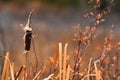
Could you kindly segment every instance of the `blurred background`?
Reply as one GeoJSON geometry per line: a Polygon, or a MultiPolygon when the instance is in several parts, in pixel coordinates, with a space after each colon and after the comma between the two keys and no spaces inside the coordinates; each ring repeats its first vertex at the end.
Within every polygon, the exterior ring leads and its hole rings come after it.
{"type": "MultiPolygon", "coordinates": [[[[88,0],[0,0],[0,55],[5,55],[5,52],[8,51],[10,52],[10,57],[11,61],[15,63],[15,67],[21,68],[19,67],[24,64],[25,64],[25,55],[23,54],[24,50],[24,43],[23,38],[24,32],[21,28],[20,25],[21,23],[25,25],[27,22],[28,17],[29,13],[33,7],[35,11],[33,15],[32,21],[33,34],[37,34],[38,36],[34,39],[35,47],[38,57],[40,69],[43,65],[48,65],[48,57],[53,56],[57,51],[57,47],[59,42],[65,43],[69,43],[69,45],[68,49],[69,55],[73,55],[74,51],[75,51],[75,47],[73,39],[74,38],[74,34],[76,31],[73,27],[77,25],[78,23],[82,27],[86,27],[84,26],[88,25],[86,19],[84,19],[83,15],[88,12],[91,7],[88,3],[88,0]]],[[[113,24],[116,28],[115,29],[115,34],[118,35],[120,34],[119,32],[120,28],[119,29],[120,23],[120,0],[114,0],[114,2],[112,6],[111,7],[111,13],[105,16],[106,21],[100,25],[97,33],[97,37],[94,43],[93,42],[93,46],[88,49],[92,53],[86,53],[85,58],[88,62],[88,57],[95,57],[99,55],[99,53],[96,47],[101,45],[104,39],[102,37],[106,36],[108,32],[108,30],[112,28],[111,27],[113,24]],[[86,56],[88,54],[87,58],[86,56]]],[[[29,65],[33,65],[35,59],[34,58],[33,49],[31,45],[31,49],[29,57],[29,65]]],[[[1,59],[1,66],[3,61],[1,59]]]]}

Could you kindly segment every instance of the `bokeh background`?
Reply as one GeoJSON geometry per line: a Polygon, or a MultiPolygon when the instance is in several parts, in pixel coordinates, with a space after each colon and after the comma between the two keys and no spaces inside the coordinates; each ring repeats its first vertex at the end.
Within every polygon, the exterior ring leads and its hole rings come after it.
{"type": "MultiPolygon", "coordinates": [[[[39,64],[39,68],[40,68],[44,65],[49,65],[48,58],[48,57],[53,56],[57,51],[57,47],[59,42],[62,42],[64,46],[65,43],[69,43],[68,51],[69,55],[71,55],[72,56],[75,50],[75,46],[76,46],[73,40],[74,36],[74,34],[76,31],[73,27],[80,23],[80,27],[84,27],[88,24],[86,19],[84,19],[83,15],[88,12],[91,7],[88,4],[88,0],[0,0],[0,55],[5,55],[5,52],[8,51],[10,52],[10,60],[15,63],[15,66],[16,72],[21,65],[25,64],[25,55],[23,54],[24,50],[24,43],[23,38],[24,32],[21,28],[20,25],[21,23],[25,25],[27,22],[28,15],[32,8],[36,9],[33,15],[32,21],[33,34],[37,34],[38,36],[34,38],[35,48],[38,56],[39,64]]],[[[108,35],[112,25],[116,26],[115,27],[115,33],[118,39],[119,38],[120,31],[120,0],[114,0],[114,2],[112,6],[111,7],[111,13],[105,16],[106,21],[100,25],[99,24],[99,28],[97,31],[97,37],[95,41],[92,46],[88,49],[88,52],[83,56],[85,56],[85,60],[88,61],[90,57],[95,57],[99,55],[99,54],[100,49],[96,48],[100,46],[101,46],[104,39],[103,37],[107,36],[108,35]]],[[[29,56],[29,65],[32,65],[35,61],[33,50],[32,46],[31,45],[31,50],[29,56]]],[[[2,59],[0,63],[1,67],[2,65],[3,60],[2,59]]]]}

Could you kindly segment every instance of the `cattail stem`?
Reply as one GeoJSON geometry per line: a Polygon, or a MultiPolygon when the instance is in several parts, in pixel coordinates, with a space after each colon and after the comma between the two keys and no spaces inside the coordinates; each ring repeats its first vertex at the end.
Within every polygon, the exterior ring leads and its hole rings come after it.
{"type": "Polygon", "coordinates": [[[35,45],[33,37],[32,39],[33,49],[35,57],[35,61],[36,59],[35,64],[35,74],[37,71],[38,65],[38,61],[37,54],[35,49],[35,45]]]}
{"type": "Polygon", "coordinates": [[[27,67],[28,69],[28,54],[27,52],[25,56],[25,60],[26,64],[25,62],[26,66],[25,75],[25,80],[27,80],[28,71],[27,67]]]}

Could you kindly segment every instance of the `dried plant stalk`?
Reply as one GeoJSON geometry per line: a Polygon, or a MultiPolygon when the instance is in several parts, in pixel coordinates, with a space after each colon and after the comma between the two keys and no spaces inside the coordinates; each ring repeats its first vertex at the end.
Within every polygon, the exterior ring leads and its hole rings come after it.
{"type": "MultiPolygon", "coordinates": [[[[5,59],[3,72],[2,76],[2,80],[4,80],[5,76],[6,76],[9,70],[8,68],[10,68],[11,79],[14,80],[15,80],[14,77],[14,73],[12,65],[9,59],[9,52],[7,52],[6,55],[7,56],[3,56],[5,59]]],[[[8,78],[7,76],[6,78],[8,78]]]]}
{"type": "Polygon", "coordinates": [[[88,69],[88,72],[87,79],[90,80],[90,70],[91,66],[92,58],[90,58],[88,69]]]}
{"type": "Polygon", "coordinates": [[[25,58],[25,63],[26,61],[25,66],[26,64],[25,73],[25,77],[26,79],[24,80],[27,80],[28,72],[28,68],[27,70],[28,66],[28,53],[26,53],[25,58]]]}
{"type": "Polygon", "coordinates": [[[15,80],[14,75],[13,67],[12,66],[10,62],[9,61],[10,66],[9,64],[10,68],[11,76],[12,80],[15,80]]]}
{"type": "Polygon", "coordinates": [[[66,78],[66,61],[67,53],[67,49],[68,43],[66,43],[64,49],[64,56],[63,69],[63,80],[67,79],[66,78]]]}
{"type": "Polygon", "coordinates": [[[66,80],[69,80],[70,70],[70,65],[68,65],[67,71],[66,80]]]}
{"type": "Polygon", "coordinates": [[[43,70],[39,70],[39,71],[35,76],[33,79],[34,80],[36,80],[38,76],[39,76],[42,71],[43,70]]]}
{"type": "Polygon", "coordinates": [[[8,65],[6,69],[5,80],[7,80],[10,74],[10,69],[8,65]]]}
{"type": "Polygon", "coordinates": [[[96,63],[94,61],[94,65],[96,74],[96,80],[100,80],[100,78],[97,67],[96,63]]]}
{"type": "Polygon", "coordinates": [[[59,80],[62,80],[62,43],[59,43],[59,80]]]}
{"type": "Polygon", "coordinates": [[[7,58],[9,58],[9,52],[7,52],[5,57],[8,57],[6,58],[5,58],[4,65],[3,69],[2,76],[1,80],[4,80],[7,70],[8,66],[8,62],[7,58]]]}

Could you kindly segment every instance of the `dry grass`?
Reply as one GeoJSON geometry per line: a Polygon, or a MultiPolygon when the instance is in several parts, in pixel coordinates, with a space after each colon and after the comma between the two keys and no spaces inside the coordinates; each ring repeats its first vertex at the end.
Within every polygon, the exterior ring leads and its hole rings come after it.
{"type": "MultiPolygon", "coordinates": [[[[76,49],[74,53],[74,61],[72,57],[69,53],[69,47],[67,42],[63,47],[63,43],[58,43],[58,49],[55,55],[55,57],[49,57],[49,61],[50,65],[43,66],[43,68],[38,68],[38,59],[36,54],[35,45],[33,45],[36,62],[30,66],[28,64],[29,60],[28,59],[29,55],[28,53],[30,49],[30,44],[31,44],[29,40],[33,39],[35,38],[29,37],[31,39],[27,40],[25,38],[25,48],[28,44],[29,49],[27,48],[28,49],[26,54],[25,55],[25,65],[22,65],[18,71],[15,71],[14,66],[17,64],[11,63],[11,62],[9,58],[9,52],[6,53],[6,56],[1,56],[5,59],[4,61],[4,65],[1,80],[111,80],[109,79],[115,80],[119,80],[120,78],[120,64],[119,59],[120,45],[120,41],[115,39],[114,36],[114,26],[112,26],[112,28],[110,31],[109,36],[108,36],[103,39],[104,41],[102,47],[100,50],[100,56],[95,58],[90,58],[89,62],[87,62],[82,58],[84,58],[83,55],[85,55],[88,49],[93,43],[97,37],[96,35],[99,24],[102,23],[103,19],[102,20],[103,16],[109,13],[109,9],[105,9],[105,10],[99,12],[91,11],[90,12],[85,14],[84,17],[88,19],[90,19],[89,20],[91,24],[86,26],[85,25],[85,29],[81,29],[80,25],[77,25],[76,28],[78,31],[75,35],[74,41],[76,42],[76,49]],[[85,68],[84,66],[84,70],[81,70],[82,65],[81,65],[83,62],[88,64],[85,68]],[[95,21],[90,20],[92,19],[95,19],[95,21]]],[[[31,21],[32,17],[30,15],[28,19],[27,27],[31,28],[32,19],[31,21]]],[[[93,8],[94,10],[98,9],[98,7],[96,8],[97,5],[101,5],[102,4],[98,1],[100,0],[96,0],[96,5],[92,6],[95,8],[93,8]]],[[[92,2],[93,1],[89,2],[91,4],[92,2]]]]}
{"type": "MultiPolygon", "coordinates": [[[[59,59],[54,59],[53,60],[54,63],[54,60],[56,60],[55,63],[56,63],[54,67],[54,69],[52,66],[53,72],[50,73],[48,77],[44,78],[44,76],[43,78],[44,72],[46,68],[41,69],[38,71],[37,72],[32,78],[28,78],[30,77],[30,74],[28,73],[26,72],[26,65],[21,66],[21,67],[18,72],[15,72],[14,69],[14,64],[10,64],[8,60],[9,58],[9,54],[7,51],[5,58],[3,71],[2,76],[2,80],[7,80],[9,78],[12,80],[18,80],[16,79],[20,80],[18,79],[26,80],[44,80],[42,79],[47,80],[59,80],[57,79],[66,80],[70,80],[72,75],[76,75],[80,76],[75,78],[81,78],[81,80],[100,80],[104,79],[105,80],[109,78],[111,78],[113,74],[117,76],[115,78],[114,76],[112,77],[116,79],[117,80],[118,80],[120,71],[119,70],[118,58],[118,54],[114,53],[116,52],[112,53],[117,55],[112,56],[111,55],[112,62],[106,61],[106,60],[110,54],[111,53],[106,53],[102,54],[101,52],[101,57],[96,60],[95,60],[91,58],[88,65],[88,69],[86,66],[86,69],[83,74],[82,72],[77,73],[79,72],[74,72],[74,71],[69,63],[69,60],[67,56],[68,55],[67,46],[69,44],[65,44],[64,50],[62,50],[63,47],[62,43],[59,43],[59,59]],[[104,71],[108,71],[107,70],[111,73],[112,74],[110,74],[104,71]],[[26,73],[28,77],[27,79],[26,78],[26,73]],[[108,67],[112,67],[110,68],[108,70],[108,67]],[[105,56],[102,56],[103,55],[105,56]],[[108,65],[110,66],[107,66],[108,65]],[[23,77],[20,77],[21,76],[23,77]]],[[[114,45],[116,50],[118,45],[119,47],[119,43],[115,42],[117,43],[113,45],[113,47],[114,45]]],[[[113,48],[112,50],[109,45],[107,49],[107,47],[104,48],[110,51],[110,48],[113,52],[113,48]]],[[[28,65],[27,69],[28,67],[28,72],[29,72],[29,67],[28,65]]],[[[34,73],[32,72],[30,72],[30,73],[34,73]]]]}

